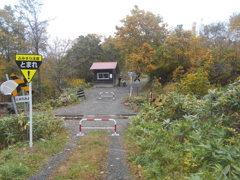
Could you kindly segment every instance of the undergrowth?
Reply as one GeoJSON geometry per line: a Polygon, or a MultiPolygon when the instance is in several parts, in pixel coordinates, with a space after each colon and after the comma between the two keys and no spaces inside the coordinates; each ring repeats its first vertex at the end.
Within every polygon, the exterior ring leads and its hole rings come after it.
{"type": "MultiPolygon", "coordinates": [[[[29,138],[29,117],[21,115],[19,116],[15,116],[5,117],[1,119],[0,120],[0,149],[2,149],[19,142],[27,141],[29,138]]],[[[43,113],[45,114],[34,114],[33,119],[33,140],[37,140],[41,138],[45,139],[49,139],[53,136],[62,131],[63,131],[64,127],[64,123],[62,119],[56,119],[52,114],[48,113],[43,113]]]]}
{"type": "Polygon", "coordinates": [[[49,139],[41,140],[34,140],[34,146],[31,148],[29,148],[29,144],[26,142],[20,142],[10,146],[5,149],[0,151],[0,180],[23,180],[28,178],[37,173],[48,160],[52,156],[62,150],[68,140],[68,134],[64,130],[53,136],[49,139]]]}
{"type": "Polygon", "coordinates": [[[41,103],[34,104],[33,107],[36,110],[41,111],[45,111],[47,110],[56,108],[69,105],[79,101],[83,99],[81,97],[81,99],[77,97],[77,91],[80,89],[84,89],[90,87],[90,85],[88,84],[86,84],[79,87],[73,88],[71,88],[65,89],[60,95],[59,97],[47,100],[41,103]]]}
{"type": "Polygon", "coordinates": [[[224,179],[235,180],[240,179],[240,123],[239,119],[240,115],[240,82],[236,82],[223,89],[217,89],[211,91],[201,99],[197,98],[193,95],[183,95],[176,92],[170,92],[165,96],[165,101],[153,106],[148,105],[146,101],[141,106],[143,107],[138,116],[133,119],[130,126],[127,131],[127,135],[130,146],[130,151],[129,160],[138,167],[141,167],[141,173],[144,179],[187,179],[195,180],[216,179],[224,179]]]}

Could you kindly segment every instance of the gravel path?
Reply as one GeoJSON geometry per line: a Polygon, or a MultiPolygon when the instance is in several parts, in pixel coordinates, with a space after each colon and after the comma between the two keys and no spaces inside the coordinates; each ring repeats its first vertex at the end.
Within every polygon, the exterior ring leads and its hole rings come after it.
{"type": "MultiPolygon", "coordinates": [[[[55,110],[53,113],[59,115],[84,115],[87,117],[91,117],[91,115],[95,115],[99,118],[104,118],[104,115],[127,114],[134,113],[123,105],[122,101],[123,97],[127,96],[129,92],[129,88],[118,87],[112,88],[94,88],[90,89],[85,92],[86,98],[84,101],[79,104],[73,105],[55,110]],[[117,98],[113,99],[111,95],[102,96],[102,99],[98,99],[100,92],[113,92],[117,98]]],[[[109,156],[107,161],[108,167],[108,171],[106,175],[107,180],[130,180],[128,173],[128,169],[126,164],[125,153],[121,143],[123,135],[125,129],[128,124],[129,120],[125,119],[115,119],[117,122],[117,130],[120,136],[110,136],[113,130],[108,130],[110,139],[109,156]]],[[[79,121],[65,121],[66,127],[69,129],[73,136],[73,138],[63,151],[54,156],[44,167],[38,174],[28,179],[29,180],[44,180],[49,178],[55,167],[60,163],[65,160],[72,148],[76,147],[76,142],[82,137],[78,137],[74,136],[78,133],[79,125],[79,121]]],[[[88,124],[83,124],[83,126],[113,126],[113,122],[98,122],[95,121],[91,122],[85,122],[88,124]]],[[[83,131],[87,134],[87,130],[83,131]]]]}
{"type": "Polygon", "coordinates": [[[74,114],[91,115],[95,115],[102,114],[100,115],[119,114],[123,114],[132,113],[131,111],[122,104],[122,98],[128,94],[129,90],[128,88],[124,88],[120,87],[113,88],[109,87],[111,88],[94,88],[90,89],[85,92],[86,98],[87,99],[80,104],[79,104],[66,107],[60,108],[54,111],[54,113],[60,115],[65,114],[63,115],[74,114]],[[116,96],[115,100],[114,101],[111,97],[113,96],[108,95],[108,97],[104,97],[100,100],[98,97],[100,92],[113,92],[116,96]]]}

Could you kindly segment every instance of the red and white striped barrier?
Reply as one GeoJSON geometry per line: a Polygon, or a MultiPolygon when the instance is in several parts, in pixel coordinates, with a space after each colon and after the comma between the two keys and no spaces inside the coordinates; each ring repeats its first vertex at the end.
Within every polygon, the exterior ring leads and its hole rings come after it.
{"type": "Polygon", "coordinates": [[[104,96],[104,94],[106,98],[106,94],[108,98],[109,96],[107,95],[110,95],[110,98],[111,96],[114,101],[116,98],[116,96],[114,92],[100,92],[98,96],[98,99],[102,99],[104,96]]]}
{"type": "Polygon", "coordinates": [[[79,122],[79,134],[78,132],[77,136],[84,136],[83,129],[112,129],[114,130],[114,134],[113,132],[112,136],[119,136],[119,134],[117,132],[117,124],[115,119],[101,118],[103,119],[89,118],[83,118],[85,119],[81,119],[79,122]],[[114,127],[86,127],[82,125],[83,120],[84,121],[113,121],[114,123],[114,127]]]}

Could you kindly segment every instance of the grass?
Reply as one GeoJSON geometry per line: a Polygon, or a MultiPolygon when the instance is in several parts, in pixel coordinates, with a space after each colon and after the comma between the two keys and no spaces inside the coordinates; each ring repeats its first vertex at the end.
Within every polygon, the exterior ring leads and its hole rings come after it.
{"type": "Polygon", "coordinates": [[[34,144],[33,148],[29,148],[28,142],[20,143],[16,144],[13,146],[11,146],[7,149],[0,151],[0,179],[3,180],[22,180],[27,178],[34,174],[35,174],[40,170],[44,163],[46,163],[50,157],[63,149],[68,139],[68,134],[64,131],[54,137],[50,140],[38,141],[34,142],[34,144]]]}
{"type": "MultiPolygon", "coordinates": [[[[128,166],[130,169],[130,173],[131,179],[136,180],[143,180],[144,178],[143,179],[144,174],[144,170],[141,165],[137,165],[133,163],[128,159],[127,162],[128,166]]],[[[125,131],[124,135],[124,139],[123,143],[124,145],[124,149],[128,150],[127,151],[127,157],[131,157],[130,156],[138,153],[139,149],[135,144],[132,139],[128,138],[128,135],[125,131]]]]}
{"type": "Polygon", "coordinates": [[[90,132],[79,141],[78,145],[71,153],[67,160],[58,167],[53,176],[51,179],[54,180],[66,180],[70,179],[79,180],[85,180],[104,179],[104,175],[106,170],[105,163],[106,165],[107,156],[108,152],[107,151],[109,143],[108,138],[109,140],[108,135],[106,132],[102,131],[94,131],[90,132]]]}

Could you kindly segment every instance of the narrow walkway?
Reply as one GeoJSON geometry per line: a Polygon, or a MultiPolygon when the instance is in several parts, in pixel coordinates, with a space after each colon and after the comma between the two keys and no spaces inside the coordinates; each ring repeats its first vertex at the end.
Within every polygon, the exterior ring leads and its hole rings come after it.
{"type": "Polygon", "coordinates": [[[126,161],[126,154],[124,149],[123,149],[121,141],[122,141],[123,135],[122,135],[118,137],[111,137],[110,140],[109,154],[108,161],[108,176],[107,180],[130,180],[128,167],[126,161]]]}
{"type": "MultiPolygon", "coordinates": [[[[104,115],[129,114],[134,113],[126,107],[122,102],[123,98],[127,96],[130,89],[121,87],[119,88],[110,88],[92,88],[85,92],[87,98],[82,103],[62,108],[56,109],[53,113],[57,115],[74,115],[81,114],[87,116],[92,115],[99,116],[101,113],[101,118],[105,118],[104,115]],[[109,97],[105,98],[99,99],[98,98],[100,92],[112,92],[116,95],[115,99],[109,97]]],[[[108,169],[107,176],[107,180],[130,180],[128,173],[128,168],[126,162],[125,152],[121,144],[123,133],[129,121],[128,119],[115,119],[117,122],[117,128],[120,135],[115,137],[109,136],[110,140],[109,155],[107,161],[108,169]]],[[[76,146],[76,142],[81,138],[75,136],[79,130],[79,121],[67,120],[69,121],[65,121],[66,127],[69,129],[73,136],[73,138],[64,150],[53,157],[43,168],[39,173],[32,177],[27,180],[44,180],[50,177],[54,170],[59,164],[65,160],[71,150],[76,146]]],[[[90,126],[98,126],[94,122],[90,122],[90,126]]]]}
{"type": "Polygon", "coordinates": [[[76,145],[76,142],[79,141],[79,138],[75,137],[73,138],[72,138],[70,142],[65,146],[64,150],[60,152],[51,158],[51,159],[42,169],[42,170],[37,173],[39,174],[34,175],[26,180],[46,180],[50,177],[54,170],[59,164],[65,160],[71,151],[76,145]]]}

